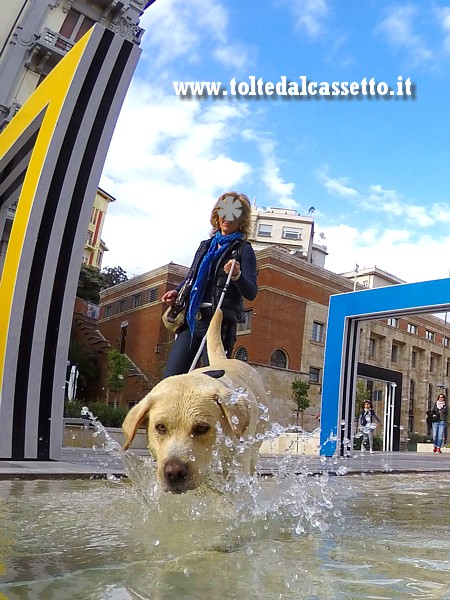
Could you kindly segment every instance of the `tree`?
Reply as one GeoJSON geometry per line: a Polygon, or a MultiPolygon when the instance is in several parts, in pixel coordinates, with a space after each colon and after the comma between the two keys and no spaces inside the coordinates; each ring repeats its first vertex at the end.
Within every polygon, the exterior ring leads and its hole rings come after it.
{"type": "Polygon", "coordinates": [[[107,267],[102,270],[102,274],[105,280],[105,288],[108,288],[128,280],[127,272],[119,266],[116,267],[107,267]]]}
{"type": "MultiPolygon", "coordinates": [[[[119,402],[120,403],[121,394],[125,388],[125,376],[130,366],[129,358],[114,348],[108,351],[107,366],[107,393],[109,399],[109,392],[111,391],[120,393],[119,402]]],[[[115,396],[114,404],[116,407],[117,401],[115,396]]]]}
{"type": "Polygon", "coordinates": [[[310,402],[308,398],[309,387],[309,383],[302,380],[296,378],[292,383],[292,397],[297,407],[296,411],[297,413],[297,425],[298,421],[299,414],[301,414],[301,426],[303,430],[304,410],[310,406],[310,402]]]}
{"type": "Polygon", "coordinates": [[[356,384],[356,392],[355,413],[357,417],[362,409],[363,405],[366,400],[370,400],[371,392],[366,388],[366,384],[363,380],[359,379],[356,384]]]}
{"type": "Polygon", "coordinates": [[[106,287],[106,281],[105,277],[98,268],[88,265],[82,264],[80,272],[77,290],[77,296],[82,299],[95,304],[99,304],[100,297],[99,292],[106,287]]]}

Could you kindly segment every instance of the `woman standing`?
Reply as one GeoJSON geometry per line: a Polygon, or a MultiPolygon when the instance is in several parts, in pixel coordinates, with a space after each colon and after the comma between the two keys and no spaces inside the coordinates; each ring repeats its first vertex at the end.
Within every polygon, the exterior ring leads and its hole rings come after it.
{"type": "Polygon", "coordinates": [[[245,318],[243,299],[253,300],[257,293],[257,264],[253,248],[247,240],[250,233],[251,213],[251,205],[247,195],[230,192],[220,195],[211,213],[210,221],[213,228],[209,239],[202,241],[195,255],[187,277],[177,289],[166,292],[161,300],[169,306],[173,306],[179,290],[187,284],[188,288],[186,315],[185,322],[178,332],[167,361],[164,373],[164,377],[188,372],[205,335],[224,288],[234,259],[234,264],[229,287],[225,294],[221,308],[223,313],[222,338],[227,356],[230,357],[236,338],[237,323],[243,323],[245,318]]]}
{"type": "Polygon", "coordinates": [[[433,452],[441,453],[441,449],[445,435],[446,426],[447,426],[448,409],[445,395],[440,393],[432,410],[432,435],[434,447],[433,452]]]}

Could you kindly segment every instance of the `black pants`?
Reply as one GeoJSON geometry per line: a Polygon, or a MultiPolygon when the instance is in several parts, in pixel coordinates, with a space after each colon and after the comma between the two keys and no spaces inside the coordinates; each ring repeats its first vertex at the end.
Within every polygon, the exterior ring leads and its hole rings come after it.
{"type": "MultiPolygon", "coordinates": [[[[207,317],[205,316],[200,320],[196,321],[193,337],[187,324],[182,327],[173,343],[164,371],[163,377],[165,378],[170,376],[189,372],[190,368],[208,328],[212,315],[207,317]]],[[[236,324],[228,321],[223,321],[221,331],[223,344],[228,357],[232,358],[232,352],[236,339],[236,324]]],[[[206,367],[209,363],[207,358],[206,343],[201,358],[201,364],[206,367]]]]}

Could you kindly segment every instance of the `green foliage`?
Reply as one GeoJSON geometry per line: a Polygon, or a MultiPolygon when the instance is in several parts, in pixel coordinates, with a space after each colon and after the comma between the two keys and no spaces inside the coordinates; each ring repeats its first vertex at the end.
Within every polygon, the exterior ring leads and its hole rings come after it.
{"type": "Polygon", "coordinates": [[[101,272],[104,278],[105,282],[105,288],[108,288],[128,280],[127,272],[119,266],[115,267],[108,267],[104,268],[101,272]]]}
{"type": "Polygon", "coordinates": [[[112,349],[108,351],[107,366],[107,387],[114,392],[122,392],[125,387],[125,375],[130,366],[130,360],[116,349],[112,349]]]}
{"type": "Polygon", "coordinates": [[[88,265],[82,264],[80,272],[77,290],[77,296],[80,298],[92,303],[99,304],[100,297],[99,292],[106,287],[106,281],[105,277],[98,268],[88,265]]]}
{"type": "Polygon", "coordinates": [[[121,427],[127,413],[127,409],[120,407],[114,407],[105,403],[97,402],[85,404],[78,401],[67,401],[64,406],[64,417],[69,418],[81,418],[81,411],[83,406],[87,406],[92,413],[100,422],[105,427],[121,427]]]}
{"type": "Polygon", "coordinates": [[[356,385],[356,397],[355,412],[357,416],[361,412],[363,405],[366,400],[370,400],[370,391],[366,387],[366,382],[358,378],[356,385]]]}
{"type": "Polygon", "coordinates": [[[302,412],[310,406],[310,402],[308,397],[309,389],[309,383],[299,379],[295,379],[292,383],[292,397],[297,407],[297,412],[302,412]]]}
{"type": "Polygon", "coordinates": [[[106,268],[101,271],[96,267],[89,265],[82,264],[81,266],[77,290],[77,296],[82,299],[95,304],[99,304],[100,298],[100,291],[122,282],[128,280],[127,274],[120,266],[116,267],[110,267],[106,268]]]}

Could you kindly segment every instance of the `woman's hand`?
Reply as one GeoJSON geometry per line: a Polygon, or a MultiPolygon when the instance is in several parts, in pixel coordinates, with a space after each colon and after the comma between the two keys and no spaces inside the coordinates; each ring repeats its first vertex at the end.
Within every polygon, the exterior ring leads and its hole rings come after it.
{"type": "MultiPolygon", "coordinates": [[[[234,266],[233,268],[232,277],[237,277],[241,274],[240,268],[240,264],[238,261],[234,260],[234,266]]],[[[227,275],[229,274],[233,261],[231,258],[224,266],[224,270],[227,275]]]]}
{"type": "Polygon", "coordinates": [[[178,293],[177,290],[171,290],[167,292],[162,296],[162,301],[169,306],[173,306],[178,293]]]}

